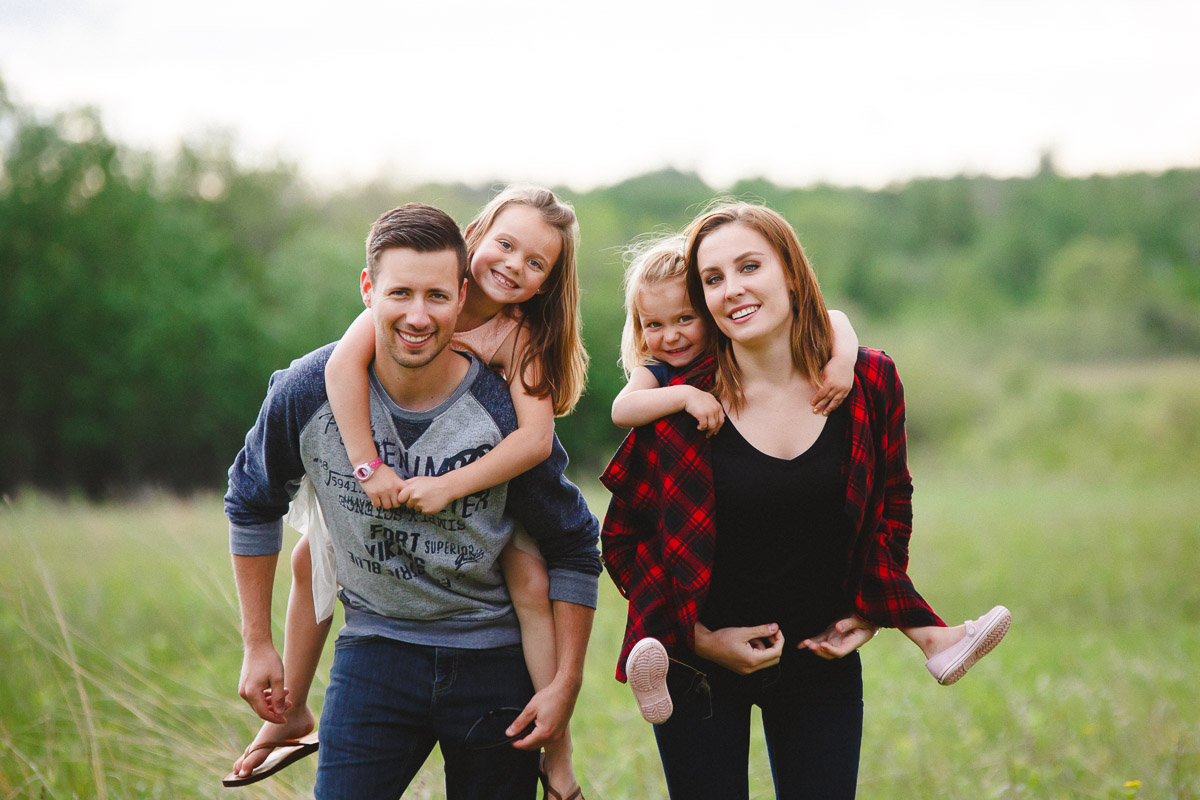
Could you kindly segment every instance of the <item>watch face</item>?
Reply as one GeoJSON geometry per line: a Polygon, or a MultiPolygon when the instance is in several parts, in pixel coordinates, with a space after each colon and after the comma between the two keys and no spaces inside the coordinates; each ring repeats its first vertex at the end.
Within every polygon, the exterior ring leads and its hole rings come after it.
{"type": "Polygon", "coordinates": [[[364,481],[371,477],[374,470],[367,465],[361,465],[355,469],[354,474],[359,481],[364,481]]]}

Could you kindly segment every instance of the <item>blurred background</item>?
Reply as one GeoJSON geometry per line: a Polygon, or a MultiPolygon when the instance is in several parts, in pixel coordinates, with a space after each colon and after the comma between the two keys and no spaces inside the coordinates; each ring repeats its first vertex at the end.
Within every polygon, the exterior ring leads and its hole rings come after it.
{"type": "MultiPolygon", "coordinates": [[[[895,357],[908,394],[910,460],[917,487],[912,573],[947,621],[980,614],[995,601],[1014,609],[1014,634],[961,689],[932,691],[911,645],[874,643],[860,797],[1197,797],[1200,766],[1195,677],[1200,651],[1200,525],[1194,512],[1200,469],[1200,230],[1200,11],[1192,2],[806,3],[389,3],[354,0],[336,5],[216,0],[200,8],[140,0],[15,2],[0,7],[0,417],[7,422],[0,447],[0,631],[11,646],[0,654],[0,796],[209,796],[252,728],[234,690],[240,654],[219,491],[274,369],[339,336],[358,311],[364,235],[380,211],[413,199],[442,206],[464,225],[508,181],[542,182],[573,203],[580,217],[584,334],[592,362],[587,395],[557,428],[597,515],[608,500],[594,479],[624,435],[608,419],[620,386],[621,247],[642,232],[679,228],[718,193],[768,203],[791,221],[815,266],[829,305],[847,311],[862,341],[895,357]]],[[[589,664],[589,702],[575,740],[589,797],[663,796],[651,735],[611,673],[624,618],[620,600],[607,584],[589,664]]],[[[293,797],[311,788],[311,767],[302,765],[246,794],[293,797]]],[[[766,762],[759,764],[754,791],[770,797],[766,762]]],[[[417,791],[439,797],[435,770],[417,791]]]]}

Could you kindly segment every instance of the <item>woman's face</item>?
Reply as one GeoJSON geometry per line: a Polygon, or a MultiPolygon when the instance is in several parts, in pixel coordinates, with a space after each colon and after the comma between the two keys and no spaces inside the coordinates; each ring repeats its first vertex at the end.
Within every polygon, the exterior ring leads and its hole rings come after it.
{"type": "Polygon", "coordinates": [[[697,251],[698,270],[707,306],[721,332],[734,342],[747,347],[774,342],[778,336],[787,339],[794,316],[789,288],[781,259],[775,249],[761,233],[739,222],[731,222],[711,232],[702,240],[697,251]]]}

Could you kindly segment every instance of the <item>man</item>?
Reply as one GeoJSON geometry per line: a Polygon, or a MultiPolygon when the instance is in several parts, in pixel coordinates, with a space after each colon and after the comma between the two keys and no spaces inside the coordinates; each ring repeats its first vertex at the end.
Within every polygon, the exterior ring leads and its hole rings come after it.
{"type": "MultiPolygon", "coordinates": [[[[318,798],[399,797],[437,742],[445,760],[447,798],[531,798],[535,791],[538,748],[560,735],[575,705],[597,595],[598,527],[577,489],[561,476],[567,459],[557,440],[550,458],[515,480],[457,501],[438,515],[373,508],[357,484],[330,410],[323,379],[332,344],[307,355],[273,376],[260,415],[232,469],[226,503],[245,645],[241,692],[261,718],[276,718],[284,695],[283,666],[271,640],[270,605],[275,566],[282,539],[281,518],[300,479],[306,473],[316,489],[331,535],[347,625],[340,632],[323,710],[316,792],[318,798]],[[560,669],[552,684],[534,696],[521,652],[519,631],[496,560],[511,533],[517,518],[538,542],[549,569],[560,669]],[[516,731],[526,721],[536,721],[532,730],[516,731]]],[[[486,452],[517,426],[506,383],[476,360],[447,348],[465,297],[468,253],[452,218],[429,206],[410,204],[383,214],[371,229],[360,291],[376,323],[376,353],[372,371],[371,420],[381,457],[404,476],[460,466],[486,452]]]]}

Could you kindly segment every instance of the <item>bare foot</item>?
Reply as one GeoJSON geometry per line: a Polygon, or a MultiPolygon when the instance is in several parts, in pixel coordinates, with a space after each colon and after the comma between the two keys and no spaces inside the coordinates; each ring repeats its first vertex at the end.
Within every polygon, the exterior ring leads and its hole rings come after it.
{"type": "Polygon", "coordinates": [[[570,797],[580,787],[573,769],[571,748],[560,743],[556,746],[552,746],[545,749],[541,763],[541,767],[551,788],[563,798],[570,797]]]}
{"type": "MultiPolygon", "coordinates": [[[[288,722],[281,724],[265,722],[251,744],[249,749],[266,742],[299,738],[313,731],[315,724],[315,720],[310,709],[307,705],[287,710],[288,722]]],[[[245,753],[234,763],[233,772],[240,777],[245,777],[268,757],[272,751],[266,748],[245,753]]]]}

